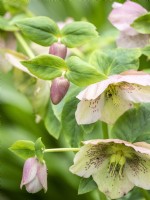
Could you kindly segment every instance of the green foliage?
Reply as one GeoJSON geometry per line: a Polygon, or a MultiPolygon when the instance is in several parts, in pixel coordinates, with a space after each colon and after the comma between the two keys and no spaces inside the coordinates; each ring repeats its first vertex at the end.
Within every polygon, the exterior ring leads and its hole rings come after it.
{"type": "Polygon", "coordinates": [[[91,191],[95,189],[97,189],[97,185],[94,181],[92,177],[88,178],[82,178],[80,182],[78,190],[78,194],[83,194],[91,191]]]}
{"type": "Polygon", "coordinates": [[[72,23],[65,25],[63,29],[61,31],[62,36],[61,41],[64,44],[68,47],[72,48],[73,47],[82,46],[80,45],[84,44],[90,40],[98,36],[98,33],[96,31],[96,27],[90,23],[88,22],[72,22],[72,23]]]}
{"type": "Polygon", "coordinates": [[[126,112],[117,120],[112,129],[111,134],[113,137],[128,141],[130,142],[139,141],[140,137],[142,138],[142,142],[143,141],[149,140],[150,136],[150,106],[149,104],[145,104],[133,109],[131,109],[126,112]]]}
{"type": "Polygon", "coordinates": [[[10,22],[6,19],[4,19],[4,18],[0,16],[0,30],[7,31],[16,31],[19,29],[15,26],[10,24],[10,22]]]}
{"type": "Polygon", "coordinates": [[[59,137],[61,128],[61,124],[54,112],[54,109],[51,102],[49,102],[49,105],[45,119],[44,123],[45,122],[46,129],[48,130],[49,134],[53,136],[54,138],[58,139],[59,137]]]}
{"type": "Polygon", "coordinates": [[[27,0],[12,0],[14,1],[6,0],[2,0],[5,8],[6,10],[13,14],[21,13],[21,12],[25,11],[28,5],[29,1],[27,0]]]}
{"type": "Polygon", "coordinates": [[[59,29],[57,25],[54,21],[47,17],[34,17],[32,18],[28,18],[20,21],[16,23],[17,25],[24,34],[31,40],[38,44],[45,46],[49,46],[55,42],[57,42],[58,38],[60,33],[59,34],[59,29]]]}
{"type": "Polygon", "coordinates": [[[131,26],[135,29],[140,33],[145,34],[150,34],[150,13],[148,13],[146,14],[141,16],[134,21],[131,26]]]}
{"type": "Polygon", "coordinates": [[[10,150],[18,156],[24,159],[26,159],[30,157],[33,157],[35,154],[35,150],[34,143],[30,141],[26,140],[19,140],[15,142],[9,149],[10,150]]]}
{"type": "Polygon", "coordinates": [[[46,80],[50,80],[62,75],[62,72],[66,70],[67,68],[66,64],[64,60],[56,56],[51,55],[47,54],[48,55],[41,55],[34,58],[30,60],[26,61],[22,61],[22,64],[27,67],[30,72],[36,76],[42,79],[46,80]]]}
{"type": "Polygon", "coordinates": [[[91,65],[86,62],[75,56],[71,56],[67,61],[67,64],[69,69],[66,74],[66,77],[73,83],[79,86],[86,86],[93,83],[97,82],[106,78],[106,76],[102,75],[98,70],[91,65]]]}
{"type": "Polygon", "coordinates": [[[110,75],[120,73],[127,70],[133,69],[137,70],[139,66],[139,58],[141,54],[141,50],[139,49],[127,49],[129,50],[119,48],[118,49],[110,50],[108,50],[104,52],[97,51],[93,53],[90,59],[90,64],[96,67],[99,72],[105,75],[110,75]]]}

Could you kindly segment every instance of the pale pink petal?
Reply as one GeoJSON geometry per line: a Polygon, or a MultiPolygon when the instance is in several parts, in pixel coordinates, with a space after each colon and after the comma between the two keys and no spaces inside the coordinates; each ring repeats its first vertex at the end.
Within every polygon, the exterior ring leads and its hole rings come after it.
{"type": "Polygon", "coordinates": [[[28,158],[25,162],[23,169],[23,174],[21,183],[20,187],[22,188],[22,186],[30,182],[35,178],[37,171],[38,166],[38,162],[36,158],[28,158]]]}
{"type": "Polygon", "coordinates": [[[100,96],[111,83],[119,82],[118,81],[118,77],[119,79],[120,75],[111,75],[113,76],[109,76],[108,79],[102,81],[91,85],[89,86],[84,90],[80,92],[77,96],[78,99],[83,100],[93,100],[100,96]]]}
{"type": "Polygon", "coordinates": [[[143,7],[136,3],[130,1],[126,1],[122,6],[115,6],[115,7],[112,11],[109,16],[109,20],[118,30],[123,31],[127,31],[125,32],[129,34],[127,35],[136,35],[137,33],[130,25],[135,19],[144,14],[147,13],[147,10],[143,8],[143,7]]]}
{"type": "Polygon", "coordinates": [[[107,98],[106,94],[101,95],[101,103],[104,98],[103,103],[104,101],[103,106],[100,107],[100,120],[105,122],[109,124],[113,124],[124,112],[133,107],[133,104],[128,100],[124,99],[119,89],[118,92],[116,89],[117,94],[115,95],[114,93],[112,96],[108,97],[107,98]]]}
{"type": "MultiPolygon", "coordinates": [[[[118,78],[118,83],[120,82],[124,82],[136,84],[144,86],[150,86],[150,74],[145,74],[141,75],[124,75],[120,76],[119,80],[118,78]]],[[[125,85],[126,87],[126,84],[125,85]]]]}
{"type": "Polygon", "coordinates": [[[47,189],[47,169],[45,163],[43,164],[39,163],[37,174],[38,177],[40,182],[43,187],[46,193],[47,189]]]}
{"type": "Polygon", "coordinates": [[[112,8],[118,8],[122,7],[122,4],[117,2],[115,2],[112,4],[112,8]]]}
{"type": "Polygon", "coordinates": [[[118,139],[94,139],[96,140],[92,140],[84,141],[83,144],[89,144],[94,145],[108,143],[124,144],[125,146],[133,148],[135,151],[146,155],[150,155],[150,144],[148,144],[144,142],[140,142],[132,144],[132,143],[122,140],[118,139]]]}
{"type": "Polygon", "coordinates": [[[35,193],[40,191],[43,187],[39,180],[37,176],[32,180],[32,181],[25,185],[26,189],[29,193],[35,193]]]}
{"type": "Polygon", "coordinates": [[[133,69],[129,70],[119,73],[121,74],[119,75],[146,75],[147,73],[143,71],[131,70],[133,69]]]}
{"type": "Polygon", "coordinates": [[[118,38],[116,42],[118,47],[125,48],[139,48],[137,47],[141,48],[149,44],[150,43],[150,39],[149,35],[145,34],[139,34],[132,36],[133,35],[128,35],[128,34],[124,32],[120,32],[119,38],[118,38]]]}
{"type": "Polygon", "coordinates": [[[97,184],[100,191],[102,192],[108,197],[112,199],[116,199],[121,197],[128,193],[134,186],[134,184],[129,180],[127,176],[126,177],[123,171],[122,178],[119,177],[119,174],[114,176],[111,176],[108,170],[109,164],[109,159],[107,160],[105,160],[99,168],[92,175],[92,176],[94,180],[97,184]]]}
{"type": "Polygon", "coordinates": [[[78,103],[76,112],[75,113],[76,120],[78,124],[90,124],[95,122],[100,119],[100,108],[102,105],[100,99],[100,97],[98,98],[97,99],[88,101],[89,100],[83,100],[78,103]]]}
{"type": "Polygon", "coordinates": [[[139,187],[143,187],[141,188],[150,190],[150,156],[147,158],[140,153],[136,153],[134,158],[131,159],[133,160],[127,160],[126,169],[126,175],[131,182],[136,186],[139,187]]]}
{"type": "Polygon", "coordinates": [[[79,176],[87,178],[91,176],[94,172],[96,172],[98,167],[102,165],[102,163],[108,158],[104,155],[103,151],[104,145],[101,145],[101,148],[98,144],[97,146],[95,145],[87,144],[80,148],[80,150],[75,156],[74,161],[74,165],[71,166],[69,170],[73,173],[78,175],[79,176]]]}
{"type": "Polygon", "coordinates": [[[150,102],[150,86],[145,86],[134,84],[127,84],[130,86],[123,88],[122,89],[122,96],[126,99],[130,101],[135,103],[146,102],[150,102]]]}

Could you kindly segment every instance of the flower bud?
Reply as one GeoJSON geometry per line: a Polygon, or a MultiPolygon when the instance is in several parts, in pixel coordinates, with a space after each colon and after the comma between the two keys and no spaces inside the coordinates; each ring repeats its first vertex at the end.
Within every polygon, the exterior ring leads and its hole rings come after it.
{"type": "Polygon", "coordinates": [[[55,43],[51,45],[49,49],[49,54],[55,55],[60,57],[64,59],[66,58],[67,51],[67,47],[63,44],[59,43],[55,43]]]}
{"type": "Polygon", "coordinates": [[[68,80],[63,77],[59,77],[55,78],[52,82],[50,92],[50,96],[51,100],[53,103],[54,104],[58,104],[63,98],[66,94],[69,88],[70,84],[68,80]]]}
{"type": "Polygon", "coordinates": [[[24,184],[26,188],[26,190],[30,193],[35,193],[41,190],[42,189],[44,189],[45,193],[47,190],[47,171],[46,164],[44,163],[39,162],[37,158],[33,157],[32,158],[28,158],[25,162],[23,169],[23,174],[21,183],[20,188],[22,188],[24,184]]]}

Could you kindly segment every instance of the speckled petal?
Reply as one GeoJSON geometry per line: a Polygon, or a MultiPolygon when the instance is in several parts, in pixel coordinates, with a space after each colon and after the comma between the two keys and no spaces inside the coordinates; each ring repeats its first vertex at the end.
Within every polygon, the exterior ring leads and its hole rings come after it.
{"type": "Polygon", "coordinates": [[[87,178],[91,176],[93,173],[97,171],[98,167],[100,167],[102,164],[107,158],[105,154],[105,145],[100,145],[102,146],[97,145],[97,146],[89,144],[87,144],[80,148],[80,150],[75,156],[74,161],[74,165],[71,166],[69,170],[73,173],[78,175],[79,176],[87,178]]]}
{"type": "Polygon", "coordinates": [[[129,100],[124,99],[122,95],[118,89],[116,96],[114,93],[111,97],[107,97],[103,95],[101,98],[104,98],[104,104],[101,108],[100,111],[101,117],[100,115],[100,120],[101,120],[109,124],[111,124],[115,123],[115,122],[123,113],[129,109],[130,109],[134,106],[133,105],[129,100]]]}
{"type": "Polygon", "coordinates": [[[146,189],[150,190],[150,156],[144,155],[141,153],[136,153],[134,158],[133,159],[128,161],[127,163],[128,163],[126,167],[126,174],[130,181],[136,186],[146,189]]]}
{"type": "Polygon", "coordinates": [[[83,100],[78,103],[76,112],[75,113],[76,120],[78,124],[90,124],[95,122],[100,119],[100,108],[102,105],[102,101],[101,103],[100,99],[101,98],[93,100],[87,101],[89,100],[83,100]]]}
{"type": "Polygon", "coordinates": [[[123,173],[122,178],[119,177],[119,175],[111,176],[109,172],[108,173],[109,161],[107,160],[104,161],[97,171],[94,172],[92,176],[94,180],[97,184],[100,191],[102,192],[108,197],[112,199],[116,199],[121,197],[128,193],[134,186],[134,184],[129,180],[127,176],[123,173]]]}

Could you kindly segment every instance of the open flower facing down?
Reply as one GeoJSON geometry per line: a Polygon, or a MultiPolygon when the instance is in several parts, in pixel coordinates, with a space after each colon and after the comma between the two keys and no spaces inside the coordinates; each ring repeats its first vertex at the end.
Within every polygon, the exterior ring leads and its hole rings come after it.
{"type": "Polygon", "coordinates": [[[23,185],[25,185],[26,189],[29,193],[35,193],[41,190],[42,189],[44,189],[45,193],[47,190],[47,170],[46,165],[45,163],[41,163],[37,160],[38,159],[34,157],[32,158],[28,158],[25,162],[23,170],[23,174],[21,183],[20,187],[22,188],[23,185]]]}
{"type": "Polygon", "coordinates": [[[120,30],[120,35],[117,41],[117,46],[121,47],[126,48],[143,47],[149,43],[150,36],[147,34],[142,34],[138,33],[135,29],[130,26],[136,18],[137,18],[147,13],[147,12],[148,11],[138,4],[134,2],[128,1],[127,0],[124,4],[118,3],[115,2],[113,5],[113,9],[109,16],[109,20],[112,24],[114,26],[119,30],[120,30]]]}
{"type": "Polygon", "coordinates": [[[85,141],[83,146],[80,150],[75,156],[74,161],[74,165],[71,166],[70,169],[71,172],[85,178],[92,176],[95,182],[97,183],[99,190],[106,194],[106,195],[112,199],[120,198],[126,194],[135,186],[137,186],[146,189],[150,189],[150,145],[144,142],[140,142],[132,144],[128,142],[122,140],[116,139],[105,139],[107,140],[99,139],[94,140],[85,141]]]}
{"type": "Polygon", "coordinates": [[[116,121],[118,117],[122,115],[124,112],[133,107],[133,103],[150,102],[150,75],[143,72],[133,71],[132,69],[121,74],[109,76],[108,79],[102,81],[91,85],[78,94],[77,98],[81,100],[78,105],[75,115],[78,124],[88,124],[93,123],[99,120],[101,120],[107,123],[112,124],[116,121]]]}

